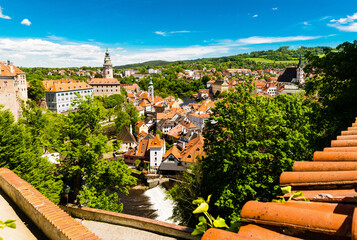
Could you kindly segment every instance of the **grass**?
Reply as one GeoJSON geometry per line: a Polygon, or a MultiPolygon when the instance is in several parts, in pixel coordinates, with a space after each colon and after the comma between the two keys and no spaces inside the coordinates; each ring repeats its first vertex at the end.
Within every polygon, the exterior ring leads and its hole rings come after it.
{"type": "Polygon", "coordinates": [[[254,62],[261,63],[280,63],[293,64],[297,64],[298,62],[298,60],[290,60],[282,61],[278,61],[262,58],[246,58],[249,60],[256,61],[254,62]]]}

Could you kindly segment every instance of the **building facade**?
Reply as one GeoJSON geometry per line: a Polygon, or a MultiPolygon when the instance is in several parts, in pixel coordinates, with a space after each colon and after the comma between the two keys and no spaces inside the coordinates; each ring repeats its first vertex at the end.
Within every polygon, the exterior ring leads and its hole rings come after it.
{"type": "Polygon", "coordinates": [[[92,86],[93,88],[93,92],[94,96],[100,96],[107,95],[107,96],[115,94],[120,94],[120,83],[117,79],[113,78],[113,70],[111,61],[109,53],[107,48],[105,55],[102,74],[103,78],[93,78],[88,81],[88,84],[92,86]]]}
{"type": "Polygon", "coordinates": [[[26,102],[28,100],[27,89],[26,74],[18,68],[9,61],[7,63],[3,62],[0,62],[0,105],[4,105],[4,109],[9,109],[14,116],[15,122],[22,116],[22,112],[21,103],[22,100],[26,102]]]}
{"type": "Polygon", "coordinates": [[[48,109],[54,112],[61,113],[66,112],[70,109],[76,109],[77,105],[74,102],[80,97],[84,98],[88,96],[92,97],[93,93],[93,88],[85,82],[81,82],[76,80],[54,80],[50,81],[44,81],[45,89],[46,102],[48,109]]]}

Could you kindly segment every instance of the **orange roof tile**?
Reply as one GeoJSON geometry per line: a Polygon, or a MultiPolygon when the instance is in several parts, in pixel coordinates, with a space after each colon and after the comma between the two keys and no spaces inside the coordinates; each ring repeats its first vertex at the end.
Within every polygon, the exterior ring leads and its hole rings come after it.
{"type": "Polygon", "coordinates": [[[82,82],[74,80],[54,80],[50,81],[43,81],[44,86],[48,86],[45,91],[48,92],[54,92],[69,91],[76,90],[93,89],[91,86],[84,82],[82,82]],[[48,85],[52,83],[54,85],[50,86],[48,85]]]}
{"type": "Polygon", "coordinates": [[[164,140],[160,138],[161,137],[157,134],[151,143],[150,148],[162,148],[164,145],[164,140]]]}
{"type": "Polygon", "coordinates": [[[163,158],[165,158],[169,156],[171,154],[178,159],[179,159],[181,155],[181,151],[178,149],[176,145],[173,145],[166,153],[163,158]]]}
{"type": "Polygon", "coordinates": [[[197,156],[201,156],[202,157],[205,155],[203,147],[204,143],[204,139],[202,136],[198,136],[187,143],[181,154],[180,161],[191,163],[197,162],[196,161],[197,156]]]}
{"type": "Polygon", "coordinates": [[[0,63],[0,67],[1,71],[0,72],[0,76],[5,77],[13,77],[19,74],[24,74],[24,72],[20,70],[20,69],[13,65],[8,65],[7,63],[1,62],[0,63]]]}

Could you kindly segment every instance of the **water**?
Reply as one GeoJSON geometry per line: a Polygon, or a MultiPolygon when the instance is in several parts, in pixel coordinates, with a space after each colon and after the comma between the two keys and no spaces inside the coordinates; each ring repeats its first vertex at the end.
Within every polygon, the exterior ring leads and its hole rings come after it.
{"type": "Polygon", "coordinates": [[[173,221],[167,219],[172,216],[173,207],[173,203],[171,199],[165,199],[166,195],[166,189],[160,185],[158,186],[147,190],[145,189],[135,187],[130,190],[128,196],[120,195],[121,200],[124,204],[123,213],[142,217],[159,220],[164,222],[173,223],[173,221]]]}
{"type": "Polygon", "coordinates": [[[158,185],[158,186],[145,191],[144,195],[145,195],[149,198],[149,202],[152,204],[152,208],[156,211],[157,217],[154,219],[158,220],[171,223],[175,223],[170,219],[170,221],[168,218],[172,217],[174,201],[170,199],[165,199],[166,195],[165,191],[167,190],[161,185],[158,185]]]}

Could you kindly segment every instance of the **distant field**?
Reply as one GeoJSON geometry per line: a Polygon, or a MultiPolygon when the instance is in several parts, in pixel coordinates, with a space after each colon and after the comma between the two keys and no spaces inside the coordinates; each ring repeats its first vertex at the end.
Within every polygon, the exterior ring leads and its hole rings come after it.
{"type": "Polygon", "coordinates": [[[297,64],[298,62],[298,60],[294,60],[280,61],[276,61],[268,59],[262,58],[248,58],[246,59],[261,63],[263,62],[264,63],[282,63],[293,64],[297,64]]]}

